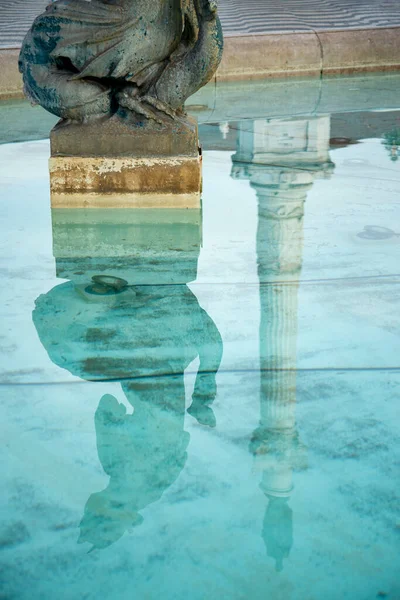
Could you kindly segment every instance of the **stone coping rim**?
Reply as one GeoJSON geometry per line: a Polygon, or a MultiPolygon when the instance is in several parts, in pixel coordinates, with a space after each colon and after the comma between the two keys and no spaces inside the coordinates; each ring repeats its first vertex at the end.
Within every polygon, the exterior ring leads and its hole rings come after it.
{"type": "Polygon", "coordinates": [[[398,29],[400,30],[400,25],[387,25],[378,27],[374,25],[368,27],[364,25],[360,26],[329,28],[329,27],[321,29],[313,28],[310,26],[304,26],[304,29],[286,30],[281,30],[265,32],[257,32],[235,33],[225,34],[225,39],[247,37],[258,37],[285,36],[289,35],[291,36],[308,34],[308,33],[316,35],[320,33],[340,33],[358,31],[356,32],[365,31],[369,32],[372,31],[376,31],[398,29]]]}
{"type": "MultiPolygon", "coordinates": [[[[376,31],[399,29],[400,31],[400,25],[388,25],[380,26],[373,25],[369,26],[360,26],[338,27],[333,28],[329,27],[325,28],[314,28],[310,26],[304,25],[304,29],[282,30],[263,32],[247,32],[235,33],[237,32],[224,33],[224,39],[237,38],[270,37],[275,36],[291,36],[309,34],[317,35],[320,33],[340,33],[358,31],[356,32],[365,31],[369,32],[376,31]]],[[[2,51],[15,50],[20,50],[21,45],[0,45],[0,54],[2,51]]]]}
{"type": "MultiPolygon", "coordinates": [[[[248,33],[237,35],[226,35],[226,47],[224,57],[216,76],[216,81],[242,81],[256,79],[279,79],[344,75],[362,74],[368,72],[394,72],[400,70],[400,37],[400,26],[370,27],[363,26],[339,29],[308,30],[288,32],[248,33]]],[[[23,98],[22,83],[18,69],[17,59],[18,47],[0,48],[0,100],[10,100],[23,98]]]]}

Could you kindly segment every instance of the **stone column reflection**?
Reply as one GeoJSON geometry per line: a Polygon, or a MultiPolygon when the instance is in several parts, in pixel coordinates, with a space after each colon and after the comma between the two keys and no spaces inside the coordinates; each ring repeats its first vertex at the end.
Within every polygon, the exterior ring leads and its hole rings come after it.
{"type": "Polygon", "coordinates": [[[283,559],[288,557],[293,543],[292,511],[288,504],[293,488],[293,471],[307,467],[306,449],[300,440],[296,426],[296,386],[298,307],[298,289],[302,265],[304,207],[307,195],[317,177],[328,177],[334,168],[329,157],[330,117],[324,116],[289,120],[260,120],[239,123],[237,152],[233,157],[232,177],[248,180],[258,196],[257,254],[261,310],[260,331],[260,422],[252,437],[250,448],[256,459],[256,466],[262,473],[260,486],[268,500],[263,526],[262,535],[269,555],[275,559],[278,572],[283,569],[283,559]]]}

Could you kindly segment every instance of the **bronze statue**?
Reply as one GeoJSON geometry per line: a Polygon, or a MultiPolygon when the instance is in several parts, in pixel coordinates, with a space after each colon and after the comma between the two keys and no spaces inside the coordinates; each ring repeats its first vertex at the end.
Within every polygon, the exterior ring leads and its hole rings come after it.
{"type": "Polygon", "coordinates": [[[24,41],[20,54],[19,67],[24,79],[25,91],[32,102],[41,105],[50,112],[68,121],[83,122],[119,113],[137,120],[150,119],[161,122],[176,118],[182,110],[185,100],[211,79],[221,59],[223,43],[221,25],[218,17],[216,0],[90,0],[58,0],[48,6],[46,11],[35,20],[24,41]]]}

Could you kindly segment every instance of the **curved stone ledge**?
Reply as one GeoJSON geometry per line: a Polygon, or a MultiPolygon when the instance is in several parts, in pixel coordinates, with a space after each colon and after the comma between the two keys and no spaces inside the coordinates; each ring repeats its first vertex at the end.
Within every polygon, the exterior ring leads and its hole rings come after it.
{"type": "Polygon", "coordinates": [[[354,73],[366,71],[398,70],[400,66],[400,27],[358,30],[342,30],[300,33],[290,33],[244,36],[226,38],[223,60],[217,73],[218,80],[236,80],[269,77],[306,76],[318,76],[339,73],[354,73]]]}
{"type": "MultiPolygon", "coordinates": [[[[322,75],[396,70],[400,70],[400,27],[359,30],[341,30],[300,33],[288,33],[226,37],[223,59],[217,73],[217,81],[223,81],[253,79],[270,77],[309,76],[319,77],[322,75]]],[[[18,59],[19,49],[0,50],[0,99],[23,97],[21,76],[18,71],[18,59]]]]}

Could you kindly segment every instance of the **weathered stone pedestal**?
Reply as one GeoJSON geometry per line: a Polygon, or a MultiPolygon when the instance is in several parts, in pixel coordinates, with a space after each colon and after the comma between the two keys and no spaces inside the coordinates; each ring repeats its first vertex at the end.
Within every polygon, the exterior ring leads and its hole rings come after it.
{"type": "Polygon", "coordinates": [[[163,124],[145,120],[141,123],[132,123],[117,114],[109,119],[82,124],[60,122],[51,132],[50,182],[51,188],[51,204],[53,208],[199,208],[201,191],[201,154],[198,141],[198,129],[196,120],[187,117],[163,124]]]}

